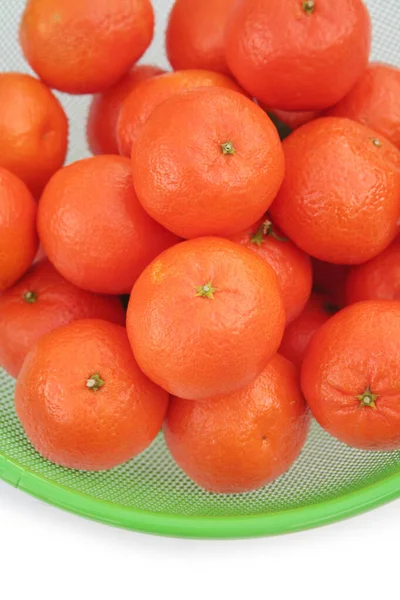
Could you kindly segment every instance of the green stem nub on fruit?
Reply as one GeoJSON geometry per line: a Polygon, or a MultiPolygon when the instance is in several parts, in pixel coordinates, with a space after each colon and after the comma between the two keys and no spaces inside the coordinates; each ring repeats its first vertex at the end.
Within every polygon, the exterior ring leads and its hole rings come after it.
{"type": "Polygon", "coordinates": [[[372,393],[369,386],[368,386],[364,393],[356,397],[360,402],[361,406],[376,409],[376,402],[379,397],[378,395],[372,393]]]}
{"type": "Polygon", "coordinates": [[[261,223],[261,224],[257,230],[256,233],[251,236],[251,242],[259,246],[264,242],[264,237],[268,236],[272,237],[278,241],[284,242],[288,241],[288,238],[278,236],[274,231],[272,222],[268,218],[261,223]]]}
{"type": "Polygon", "coordinates": [[[315,10],[316,7],[315,2],[314,0],[305,0],[303,3],[302,7],[304,11],[307,15],[311,15],[315,10]]]}
{"type": "Polygon", "coordinates": [[[93,391],[97,391],[103,386],[105,382],[100,377],[99,373],[95,373],[87,380],[86,385],[87,388],[93,391]]]}
{"type": "Polygon", "coordinates": [[[33,304],[36,302],[38,296],[35,292],[31,291],[27,291],[23,296],[23,299],[26,303],[33,304]]]}
{"type": "Polygon", "coordinates": [[[375,146],[379,148],[382,147],[382,142],[377,138],[372,138],[372,140],[371,140],[374,145],[375,146]]]}
{"type": "Polygon", "coordinates": [[[234,155],[236,152],[236,150],[232,142],[227,142],[222,144],[221,145],[221,149],[223,154],[226,155],[234,155]]]}
{"type": "Polygon", "coordinates": [[[216,292],[216,288],[214,288],[211,281],[203,285],[196,288],[196,297],[203,297],[211,299],[214,299],[214,293],[216,292]]]}

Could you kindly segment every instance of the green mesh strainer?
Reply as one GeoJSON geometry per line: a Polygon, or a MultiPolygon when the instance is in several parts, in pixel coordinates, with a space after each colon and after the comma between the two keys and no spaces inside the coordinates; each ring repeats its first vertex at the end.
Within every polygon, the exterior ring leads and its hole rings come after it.
{"type": "MultiPolygon", "coordinates": [[[[103,522],[140,531],[179,536],[220,538],[256,536],[294,531],[326,523],[358,513],[400,496],[400,453],[372,453],[351,449],[330,437],[314,423],[306,446],[300,458],[289,472],[262,490],[242,495],[220,496],[202,491],[183,474],[173,462],[166,448],[161,433],[149,450],[125,465],[108,472],[98,473],[84,473],[55,466],[38,455],[25,437],[14,411],[13,398],[14,382],[0,369],[0,478],[54,505],[103,522]]],[[[374,22],[374,39],[373,58],[400,65],[400,48],[398,37],[400,22],[400,0],[366,0],[374,22]]],[[[18,23],[25,0],[5,0],[0,4],[0,71],[28,71],[20,52],[17,40],[18,23]]],[[[71,126],[69,162],[88,155],[83,127],[89,98],[58,95],[70,116],[71,126]]],[[[163,36],[166,18],[173,0],[153,0],[157,15],[158,29],[154,44],[143,61],[167,67],[163,49],[163,36]]]]}

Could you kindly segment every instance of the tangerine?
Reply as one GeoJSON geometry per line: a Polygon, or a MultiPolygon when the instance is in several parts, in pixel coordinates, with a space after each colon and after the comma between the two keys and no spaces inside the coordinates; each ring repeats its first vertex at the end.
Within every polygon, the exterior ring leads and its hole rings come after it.
{"type": "Polygon", "coordinates": [[[146,65],[135,65],[128,74],[124,77],[111,88],[100,94],[96,94],[93,98],[90,105],[89,110],[87,126],[87,137],[90,150],[94,155],[101,154],[119,154],[116,133],[117,123],[121,108],[124,101],[133,89],[141,82],[166,72],[156,66],[146,65]]]}
{"type": "Polygon", "coordinates": [[[302,389],[312,412],[319,424],[335,437],[350,446],[367,450],[390,451],[400,449],[400,303],[396,301],[369,301],[353,304],[335,315],[315,333],[307,349],[302,368],[302,389]]]}
{"type": "Polygon", "coordinates": [[[227,23],[225,46],[228,65],[234,76],[245,89],[267,107],[292,111],[317,111],[325,109],[342,99],[352,88],[367,67],[371,44],[371,21],[363,0],[276,0],[237,0],[234,4],[227,23]]]}
{"type": "Polygon", "coordinates": [[[68,468],[97,471],[109,469],[128,461],[149,446],[160,430],[168,405],[168,395],[145,377],[138,367],[132,355],[124,328],[102,320],[89,319],[75,321],[43,336],[28,355],[18,379],[15,394],[16,411],[27,436],[35,448],[41,455],[55,463],[68,468]]]}
{"type": "Polygon", "coordinates": [[[39,204],[38,219],[39,235],[46,254],[58,271],[69,281],[79,287],[96,293],[113,294],[129,293],[135,281],[144,268],[164,249],[180,240],[146,215],[137,198],[133,185],[131,168],[129,159],[119,156],[103,155],[78,161],[57,172],[46,187],[39,204]]]}
{"type": "Polygon", "coordinates": [[[289,323],[298,317],[302,312],[310,296],[312,287],[312,274],[311,259],[299,249],[275,227],[267,216],[245,231],[229,238],[235,242],[241,244],[254,251],[274,269],[280,284],[286,316],[286,322],[289,323]]]}
{"type": "Polygon", "coordinates": [[[244,387],[260,374],[279,346],[283,334],[285,317],[279,282],[272,268],[254,252],[223,238],[198,238],[177,245],[165,251],[145,269],[132,290],[127,316],[127,330],[134,354],[140,367],[147,376],[170,393],[193,400],[230,393],[244,387]]]}
{"type": "Polygon", "coordinates": [[[68,121],[62,106],[52,92],[40,81],[29,75],[20,73],[0,73],[0,166],[9,170],[23,180],[37,199],[50,178],[64,163],[68,145],[68,121]]]}
{"type": "Polygon", "coordinates": [[[393,66],[379,63],[372,63],[348,94],[334,106],[325,113],[330,116],[345,117],[359,122],[369,127],[385,137],[400,149],[400,108],[398,100],[400,93],[400,69],[393,66]]]}
{"type": "Polygon", "coordinates": [[[152,41],[154,30],[154,14],[150,0],[120,0],[113,2],[105,0],[28,0],[20,24],[20,43],[25,57],[32,68],[48,86],[72,94],[98,93],[115,84],[142,55],[152,41]]]}
{"type": "Polygon", "coordinates": [[[230,236],[250,226],[263,216],[276,196],[284,176],[284,158],[281,143],[275,127],[263,110],[245,96],[230,90],[215,87],[192,90],[174,96],[157,107],[143,126],[132,148],[132,167],[135,187],[139,200],[148,214],[165,227],[180,237],[189,238],[207,235],[230,236]]]}
{"type": "Polygon", "coordinates": [[[252,491],[268,484],[289,469],[300,453],[305,442],[309,428],[309,413],[300,388],[298,371],[288,360],[276,354],[257,379],[242,390],[217,398],[198,402],[177,398],[171,400],[164,426],[164,434],[168,448],[176,462],[189,477],[206,490],[218,493],[238,493],[252,491]]]}
{"type": "Polygon", "coordinates": [[[179,71],[158,76],[139,84],[128,96],[123,103],[117,123],[117,141],[120,154],[126,156],[131,156],[132,145],[135,140],[142,126],[147,120],[156,107],[166,100],[178,93],[193,89],[207,87],[220,87],[244,93],[238,85],[228,76],[210,71],[193,69],[179,71]]]}
{"type": "Polygon", "coordinates": [[[311,122],[292,133],[283,143],[286,163],[285,180],[270,210],[272,219],[294,243],[307,253],[323,261],[339,264],[360,264],[379,254],[393,241],[399,231],[400,203],[400,153],[390,142],[367,127],[347,119],[325,117],[311,122]]]}
{"type": "Polygon", "coordinates": [[[176,0],[170,14],[166,35],[166,47],[168,59],[175,70],[186,69],[205,69],[226,74],[230,73],[225,57],[224,40],[225,25],[232,5],[232,0],[215,0],[208,2],[201,0],[176,0]]]}
{"type": "Polygon", "coordinates": [[[0,167],[0,293],[13,285],[25,272],[33,262],[38,248],[38,238],[36,230],[36,218],[37,208],[34,198],[24,183],[12,173],[0,167]]]}
{"type": "Polygon", "coordinates": [[[96,295],[78,288],[64,279],[55,269],[46,258],[37,263],[12,287],[0,295],[0,365],[13,377],[17,377],[28,352],[42,336],[62,325],[65,325],[74,320],[87,318],[102,319],[121,325],[125,325],[125,313],[118,297],[96,295]]]}

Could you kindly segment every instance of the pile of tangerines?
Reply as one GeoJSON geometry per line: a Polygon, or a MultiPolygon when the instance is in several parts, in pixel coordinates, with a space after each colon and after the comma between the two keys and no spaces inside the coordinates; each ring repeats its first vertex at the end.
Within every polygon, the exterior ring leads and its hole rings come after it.
{"type": "Polygon", "coordinates": [[[331,435],[356,448],[388,451],[400,449],[400,71],[394,66],[370,63],[371,23],[363,0],[175,0],[166,34],[166,51],[174,71],[166,73],[154,66],[135,65],[153,38],[154,16],[150,0],[28,0],[20,25],[21,50],[38,78],[19,73],[0,73],[0,365],[16,379],[16,411],[31,443],[46,458],[65,467],[87,470],[106,470],[129,460],[147,448],[163,426],[166,443],[175,461],[198,485],[215,492],[244,492],[263,486],[287,470],[300,453],[308,433],[311,413],[331,435]],[[68,119],[51,88],[72,94],[94,94],[87,121],[88,144],[94,156],[63,167],[68,143],[68,119]],[[293,131],[281,142],[277,121],[293,131]],[[120,296],[129,301],[126,313],[120,296]]]}

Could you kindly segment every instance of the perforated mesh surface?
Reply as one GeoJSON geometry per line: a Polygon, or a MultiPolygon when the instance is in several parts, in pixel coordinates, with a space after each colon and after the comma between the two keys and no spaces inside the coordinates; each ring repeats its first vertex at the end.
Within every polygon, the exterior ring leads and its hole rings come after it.
{"type": "MultiPolygon", "coordinates": [[[[400,472],[400,453],[369,453],[351,449],[331,438],[314,423],[306,446],[300,458],[290,471],[275,482],[259,491],[243,495],[219,496],[202,491],[185,476],[173,462],[166,448],[161,434],[147,451],[126,465],[105,473],[82,473],[57,467],[39,456],[26,439],[14,411],[13,400],[14,381],[0,370],[0,454],[14,461],[22,467],[55,483],[97,499],[136,509],[176,515],[209,516],[239,516],[275,513],[282,510],[307,506],[338,497],[384,479],[389,475],[400,472]]],[[[400,50],[398,32],[400,24],[400,0],[367,0],[374,23],[373,59],[400,65],[400,50]]],[[[29,71],[21,55],[17,40],[18,22],[25,0],[2,0],[0,4],[0,71],[29,71]]],[[[71,124],[69,162],[88,155],[84,131],[84,126],[89,98],[57,94],[66,108],[71,124]]],[[[172,0],[153,0],[157,13],[157,32],[155,41],[143,61],[167,67],[163,49],[163,37],[165,22],[172,0]]]]}
{"type": "Polygon", "coordinates": [[[0,372],[0,450],[10,458],[32,471],[62,485],[97,498],[137,509],[179,515],[215,516],[253,515],[300,507],[330,499],[377,481],[400,470],[400,453],[369,453],[351,449],[330,437],[314,423],[306,446],[300,458],[289,472],[270,485],[258,491],[240,495],[220,496],[203,491],[188,479],[173,462],[166,448],[161,434],[149,449],[137,458],[122,466],[107,472],[99,473],[84,473],[58,467],[41,458],[26,439],[14,411],[13,398],[14,382],[4,372],[0,372]]]}

